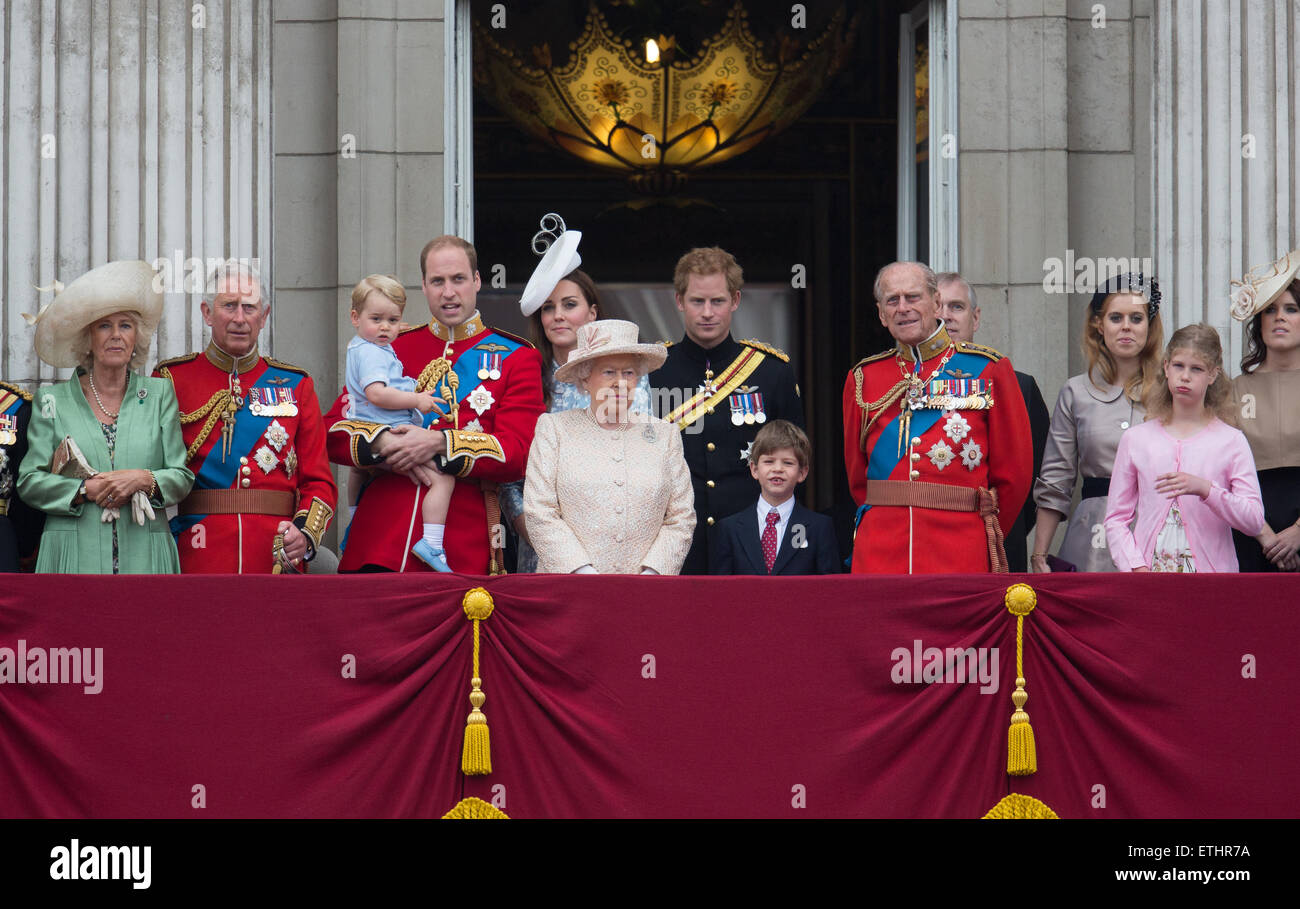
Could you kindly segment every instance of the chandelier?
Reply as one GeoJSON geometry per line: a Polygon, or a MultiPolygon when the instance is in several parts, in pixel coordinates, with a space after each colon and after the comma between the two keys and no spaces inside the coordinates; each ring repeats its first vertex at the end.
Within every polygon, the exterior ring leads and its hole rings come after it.
{"type": "Polygon", "coordinates": [[[475,21],[475,80],[493,102],[530,134],[583,161],[626,175],[640,192],[667,194],[679,189],[691,171],[721,163],[746,151],[793,123],[813,102],[846,60],[857,20],[845,24],[844,10],[837,9],[819,34],[804,43],[782,34],[769,49],[751,32],[742,3],[737,0],[718,34],[704,40],[689,59],[679,52],[675,38],[664,34],[641,43],[617,36],[602,13],[592,5],[581,35],[570,44],[569,58],[557,67],[547,44],[532,47],[523,54],[500,44],[485,24],[475,21]]]}

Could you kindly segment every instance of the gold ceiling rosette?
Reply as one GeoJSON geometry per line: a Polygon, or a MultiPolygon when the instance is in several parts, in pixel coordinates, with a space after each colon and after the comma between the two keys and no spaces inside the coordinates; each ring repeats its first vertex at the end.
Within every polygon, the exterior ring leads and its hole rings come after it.
{"type": "Polygon", "coordinates": [[[557,67],[547,44],[532,47],[527,56],[502,45],[482,22],[475,21],[475,79],[496,105],[531,134],[591,164],[626,174],[641,192],[670,193],[678,189],[689,172],[733,158],[793,123],[813,102],[846,60],[856,23],[846,23],[843,8],[836,10],[818,34],[805,42],[783,35],[769,48],[752,33],[744,6],[737,0],[717,35],[704,39],[693,57],[679,53],[674,37],[661,35],[642,44],[617,36],[604,15],[593,4],[581,35],[570,44],[569,58],[557,67]]]}

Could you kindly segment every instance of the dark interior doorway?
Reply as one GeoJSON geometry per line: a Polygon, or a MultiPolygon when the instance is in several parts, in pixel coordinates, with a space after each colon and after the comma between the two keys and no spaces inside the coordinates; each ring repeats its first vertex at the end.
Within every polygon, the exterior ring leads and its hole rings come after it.
{"type": "MultiPolygon", "coordinates": [[[[861,357],[889,345],[875,313],[870,285],[878,268],[895,258],[899,16],[909,4],[905,2],[806,3],[821,16],[837,4],[859,18],[850,59],[821,96],[794,125],[742,155],[693,175],[680,197],[645,206],[626,180],[561,153],[527,134],[477,90],[474,103],[474,234],[492,262],[503,262],[515,296],[537,262],[529,246],[541,215],[554,210],[583,232],[583,265],[600,284],[667,284],[678,256],[692,246],[719,245],[734,253],[745,270],[746,284],[790,285],[793,266],[804,265],[808,282],[796,300],[797,328],[790,352],[802,389],[815,458],[804,499],[819,511],[852,510],[843,468],[841,398],[846,371],[861,357]]],[[[587,5],[583,0],[547,0],[527,5],[527,19],[512,22],[513,41],[547,41],[557,55],[581,29],[587,5]]],[[[490,17],[492,4],[475,0],[475,17],[490,17]]],[[[771,5],[772,15],[789,17],[790,3],[771,5]]],[[[662,303],[676,316],[670,293],[662,303]]],[[[526,13],[511,3],[510,16],[526,13]]]]}

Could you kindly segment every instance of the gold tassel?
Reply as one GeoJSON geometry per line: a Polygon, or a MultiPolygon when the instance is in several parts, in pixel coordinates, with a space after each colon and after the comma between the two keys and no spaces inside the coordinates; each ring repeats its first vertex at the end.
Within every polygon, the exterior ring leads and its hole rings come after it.
{"type": "Polygon", "coordinates": [[[1037,769],[1035,740],[1028,713],[1023,709],[1028,697],[1025,687],[1026,682],[1023,669],[1023,641],[1024,619],[1036,607],[1036,594],[1029,585],[1021,583],[1010,586],[1006,591],[1005,604],[1009,612],[1017,617],[1016,642],[1016,689],[1011,696],[1015,709],[1012,715],[1008,732],[1008,756],[1007,773],[1012,776],[1026,776],[1035,773],[1037,769]]]}
{"type": "Polygon", "coordinates": [[[462,604],[466,616],[473,624],[473,646],[471,690],[469,697],[472,709],[468,717],[462,754],[461,770],[465,775],[485,775],[492,773],[489,731],[485,714],[481,709],[487,697],[481,689],[482,683],[480,675],[480,623],[492,614],[494,606],[491,596],[483,587],[470,589],[465,595],[462,604]]]}
{"type": "Polygon", "coordinates": [[[1058,815],[1045,803],[1035,798],[1018,793],[1012,793],[1001,799],[982,819],[1059,819],[1058,815]]]}

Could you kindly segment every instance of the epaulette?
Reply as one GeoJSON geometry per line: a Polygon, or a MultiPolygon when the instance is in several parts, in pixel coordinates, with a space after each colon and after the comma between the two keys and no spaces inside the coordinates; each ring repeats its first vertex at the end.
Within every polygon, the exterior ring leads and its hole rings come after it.
{"type": "Polygon", "coordinates": [[[865,364],[890,357],[894,356],[895,349],[891,348],[869,356],[864,358],[854,365],[854,369],[865,364]]]}
{"type": "Polygon", "coordinates": [[[270,365],[284,370],[298,373],[304,376],[309,376],[308,372],[301,367],[281,361],[275,359],[270,357],[265,357],[266,362],[270,365]]]}
{"type": "Polygon", "coordinates": [[[517,342],[521,345],[529,349],[534,349],[534,345],[530,340],[495,327],[490,327],[489,331],[509,338],[517,342]]]}
{"type": "Polygon", "coordinates": [[[422,323],[418,325],[409,327],[398,332],[400,337],[411,332],[427,329],[428,323],[422,323]]]}
{"type": "Polygon", "coordinates": [[[787,354],[779,349],[760,341],[752,339],[742,339],[738,343],[752,347],[774,356],[788,363],[790,358],[787,354]]]}
{"type": "Polygon", "coordinates": [[[199,355],[198,352],[191,352],[191,353],[161,361],[157,363],[155,369],[160,371],[164,368],[192,361],[199,355]]]}
{"type": "Polygon", "coordinates": [[[26,401],[30,402],[33,398],[32,393],[28,392],[17,386],[5,381],[0,381],[0,389],[10,392],[17,395],[26,401]]]}
{"type": "Polygon", "coordinates": [[[1003,358],[1002,354],[994,348],[984,345],[972,342],[960,341],[956,343],[957,350],[964,353],[970,353],[984,356],[995,362],[1003,358]]]}

